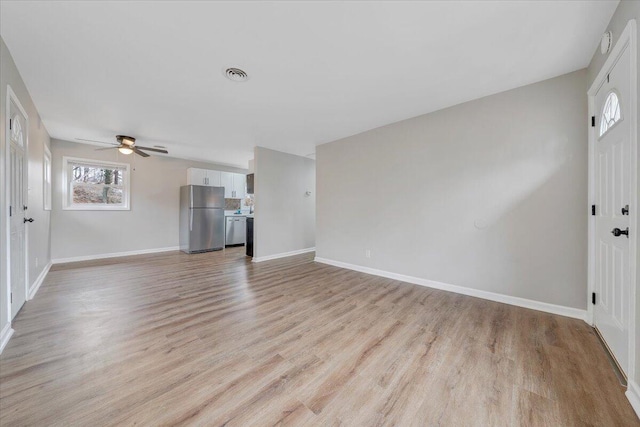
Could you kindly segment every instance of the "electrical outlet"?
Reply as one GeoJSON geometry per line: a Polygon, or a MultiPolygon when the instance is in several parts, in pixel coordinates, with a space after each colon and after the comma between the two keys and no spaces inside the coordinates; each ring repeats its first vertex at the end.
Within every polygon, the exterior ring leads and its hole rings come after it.
{"type": "Polygon", "coordinates": [[[370,249],[366,249],[365,254],[366,258],[371,258],[371,251],[370,249]]]}

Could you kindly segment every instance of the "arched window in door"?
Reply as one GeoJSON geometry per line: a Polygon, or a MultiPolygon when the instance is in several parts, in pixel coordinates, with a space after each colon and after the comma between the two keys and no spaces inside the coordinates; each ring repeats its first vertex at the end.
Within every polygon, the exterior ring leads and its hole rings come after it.
{"type": "Polygon", "coordinates": [[[618,97],[615,92],[611,91],[607,96],[601,116],[601,121],[600,125],[599,136],[603,136],[613,125],[621,119],[621,114],[620,105],[618,97]]]}

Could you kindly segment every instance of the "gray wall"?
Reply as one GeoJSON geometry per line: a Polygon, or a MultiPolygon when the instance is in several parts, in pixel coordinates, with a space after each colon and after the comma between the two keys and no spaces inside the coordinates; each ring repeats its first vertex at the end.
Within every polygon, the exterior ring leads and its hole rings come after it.
{"type": "Polygon", "coordinates": [[[284,153],[256,146],[254,153],[255,183],[254,257],[258,258],[315,247],[315,161],[308,158],[284,153]],[[312,192],[309,196],[305,195],[306,191],[312,192]]]}
{"type": "MultiPolygon", "coordinates": [[[[618,6],[608,26],[606,31],[612,31],[613,35],[613,43],[616,43],[629,20],[634,19],[640,24],[640,2],[636,1],[621,1],[618,6]]],[[[636,349],[635,372],[634,379],[636,384],[640,384],[640,274],[637,274],[636,287],[636,349]]],[[[587,89],[589,88],[597,76],[609,54],[601,55],[599,48],[595,51],[588,69],[588,80],[587,89]]],[[[636,249],[637,257],[637,264],[640,269],[640,248],[636,249]]],[[[638,87],[640,90],[640,63],[638,65],[638,87]]],[[[635,230],[640,230],[640,216],[637,217],[639,221],[636,225],[635,230]]],[[[638,43],[638,52],[637,57],[640,62],[640,43],[638,43]]],[[[638,174],[638,188],[640,188],[640,174],[638,174]]],[[[640,156],[640,150],[637,155],[640,156]]],[[[640,157],[638,163],[640,166],[640,157]]],[[[638,122],[640,125],[640,117],[638,122]]],[[[640,114],[639,108],[638,114],[640,114]]]]}
{"type": "Polygon", "coordinates": [[[7,258],[5,242],[7,241],[6,229],[8,220],[7,216],[5,184],[6,174],[6,111],[7,85],[10,85],[28,115],[29,124],[28,135],[28,216],[34,218],[34,222],[28,225],[28,257],[29,283],[30,287],[36,280],[50,260],[50,212],[43,209],[43,166],[44,146],[50,145],[49,136],[40,119],[38,112],[7,48],[4,42],[0,37],[0,174],[2,178],[0,186],[0,197],[2,208],[0,212],[0,276],[0,331],[4,328],[9,320],[10,315],[7,309],[7,258]]]}
{"type": "Polygon", "coordinates": [[[586,70],[573,73],[386,126],[317,147],[317,236],[316,253],[319,257],[450,284],[582,309],[586,308],[587,254],[587,187],[586,70]],[[364,257],[367,249],[371,249],[371,258],[364,257]]]}
{"type": "Polygon", "coordinates": [[[179,246],[178,230],[179,212],[179,187],[187,183],[187,168],[194,167],[242,173],[246,173],[246,170],[211,164],[154,155],[145,158],[121,155],[117,150],[95,151],[100,147],[53,139],[52,144],[53,170],[52,259],[58,259],[179,246]],[[111,161],[131,164],[131,211],[84,211],[62,210],[62,156],[111,161]]]}

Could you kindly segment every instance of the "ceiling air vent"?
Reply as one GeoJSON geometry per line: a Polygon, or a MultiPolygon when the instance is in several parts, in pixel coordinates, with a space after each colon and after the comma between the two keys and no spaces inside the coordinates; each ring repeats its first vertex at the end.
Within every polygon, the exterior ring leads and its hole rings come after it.
{"type": "Polygon", "coordinates": [[[248,80],[248,76],[246,72],[238,68],[227,68],[224,72],[224,74],[229,80],[237,82],[243,82],[247,80],[248,80]]]}

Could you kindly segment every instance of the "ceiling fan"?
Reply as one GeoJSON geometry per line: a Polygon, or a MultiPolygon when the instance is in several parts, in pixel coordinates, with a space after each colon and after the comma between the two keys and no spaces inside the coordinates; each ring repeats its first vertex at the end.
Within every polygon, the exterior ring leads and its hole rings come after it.
{"type": "Polygon", "coordinates": [[[104,150],[113,149],[117,148],[121,153],[127,155],[135,153],[143,157],[147,157],[151,156],[142,150],[168,154],[168,150],[147,147],[137,146],[136,143],[136,139],[132,137],[123,135],[116,135],[116,139],[119,143],[111,143],[93,140],[77,138],[75,139],[82,141],[92,142],[111,145],[111,147],[101,148],[96,150],[104,150]]]}

